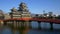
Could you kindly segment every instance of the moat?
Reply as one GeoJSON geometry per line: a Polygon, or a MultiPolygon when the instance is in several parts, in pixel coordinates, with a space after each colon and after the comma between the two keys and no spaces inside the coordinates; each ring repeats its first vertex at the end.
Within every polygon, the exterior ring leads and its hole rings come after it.
{"type": "Polygon", "coordinates": [[[25,26],[23,27],[24,26],[20,27],[15,27],[11,25],[0,25],[0,34],[59,34],[60,33],[60,29],[59,31],[60,28],[56,28],[58,29],[52,31],[48,28],[50,27],[46,27],[50,25],[45,26],[47,25],[45,24],[41,30],[37,28],[39,27],[37,26],[38,24],[34,22],[33,22],[31,26],[33,27],[31,28],[25,26]],[[43,28],[44,28],[44,29],[43,30],[43,28]],[[45,28],[46,28],[46,29],[45,30],[45,28]]]}

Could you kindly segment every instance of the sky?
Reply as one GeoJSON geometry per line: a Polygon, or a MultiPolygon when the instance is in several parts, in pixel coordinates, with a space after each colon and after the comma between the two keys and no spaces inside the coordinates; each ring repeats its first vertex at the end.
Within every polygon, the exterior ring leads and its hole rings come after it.
{"type": "Polygon", "coordinates": [[[53,12],[55,14],[59,14],[60,16],[60,0],[0,0],[0,9],[4,11],[4,13],[8,13],[12,10],[9,9],[12,9],[14,6],[17,10],[18,8],[20,3],[22,2],[26,3],[27,6],[30,12],[34,14],[43,14],[44,9],[46,13],[51,12],[53,12]]]}

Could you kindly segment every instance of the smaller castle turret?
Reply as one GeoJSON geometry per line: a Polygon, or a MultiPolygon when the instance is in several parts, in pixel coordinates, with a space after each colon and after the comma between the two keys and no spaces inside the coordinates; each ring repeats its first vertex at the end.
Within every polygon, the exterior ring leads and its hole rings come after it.
{"type": "Polygon", "coordinates": [[[14,6],[11,10],[11,11],[15,11],[16,13],[17,10],[14,6]]]}
{"type": "Polygon", "coordinates": [[[12,8],[10,14],[11,18],[20,18],[21,17],[21,13],[19,12],[18,11],[16,8],[12,8]]]}

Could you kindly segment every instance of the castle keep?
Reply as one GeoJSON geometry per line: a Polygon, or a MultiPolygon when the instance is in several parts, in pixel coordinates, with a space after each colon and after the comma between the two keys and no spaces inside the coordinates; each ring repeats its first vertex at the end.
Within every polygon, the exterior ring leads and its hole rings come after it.
{"type": "Polygon", "coordinates": [[[12,8],[10,14],[11,18],[30,18],[31,16],[29,11],[25,3],[22,2],[19,6],[19,8],[18,9],[14,8],[12,8]]]}

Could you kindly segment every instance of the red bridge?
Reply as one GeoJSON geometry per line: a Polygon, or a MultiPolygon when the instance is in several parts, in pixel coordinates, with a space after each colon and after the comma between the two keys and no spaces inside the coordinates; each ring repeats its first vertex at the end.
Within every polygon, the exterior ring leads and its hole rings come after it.
{"type": "Polygon", "coordinates": [[[54,19],[42,18],[15,18],[11,19],[7,19],[3,21],[15,20],[26,21],[37,21],[44,22],[48,22],[53,23],[60,24],[60,19],[54,19]]]}
{"type": "MultiPolygon", "coordinates": [[[[11,22],[9,23],[13,22],[11,23],[20,25],[22,24],[19,24],[21,20],[23,22],[24,21],[29,21],[27,22],[36,21],[38,22],[38,27],[41,28],[40,23],[41,22],[45,22],[50,23],[51,27],[52,30],[53,28],[53,23],[60,24],[60,19],[54,19],[50,18],[52,19],[46,18],[15,18],[11,19],[7,19],[3,20],[4,23],[6,23],[11,22]]],[[[29,22],[29,28],[31,26],[29,22]]],[[[2,20],[0,20],[1,22],[2,20]]],[[[26,24],[25,23],[25,25],[26,25],[26,24]]]]}

